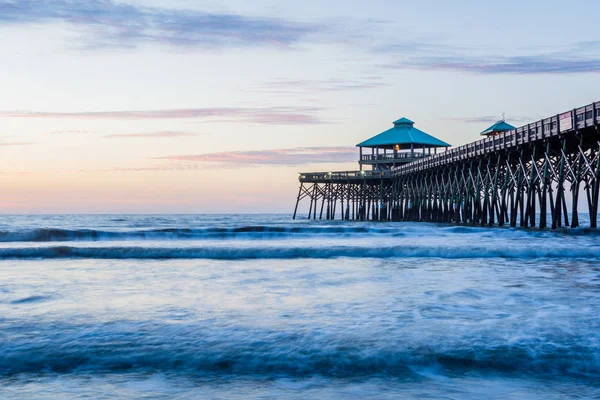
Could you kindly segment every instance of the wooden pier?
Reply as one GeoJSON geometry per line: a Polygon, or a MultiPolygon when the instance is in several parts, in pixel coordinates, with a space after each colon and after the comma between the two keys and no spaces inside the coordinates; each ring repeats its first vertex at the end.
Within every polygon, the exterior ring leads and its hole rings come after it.
{"type": "MultiPolygon", "coordinates": [[[[300,184],[294,217],[296,219],[299,201],[310,199],[309,218],[341,219],[366,220],[420,221],[469,224],[483,226],[504,225],[525,227],[554,228],[565,226],[580,227],[579,208],[584,203],[589,211],[589,226],[596,229],[598,220],[600,169],[600,101],[580,108],[575,109],[508,131],[493,133],[484,139],[436,154],[424,150],[417,156],[411,144],[411,153],[375,154],[370,156],[388,163],[375,163],[372,171],[305,173],[299,175],[300,184]],[[572,201],[567,201],[568,193],[572,201]]],[[[364,162],[361,147],[361,169],[364,162]]]]}
{"type": "Polygon", "coordinates": [[[309,173],[300,174],[299,178],[301,182],[293,218],[296,218],[299,202],[305,198],[310,199],[309,212],[308,218],[318,219],[336,219],[336,211],[339,211],[339,218],[349,220],[384,220],[389,218],[385,209],[380,209],[384,203],[381,199],[391,199],[392,191],[391,170],[381,171],[377,170],[371,171],[362,170],[349,172],[309,173]],[[337,210],[338,202],[341,207],[337,210]]]}

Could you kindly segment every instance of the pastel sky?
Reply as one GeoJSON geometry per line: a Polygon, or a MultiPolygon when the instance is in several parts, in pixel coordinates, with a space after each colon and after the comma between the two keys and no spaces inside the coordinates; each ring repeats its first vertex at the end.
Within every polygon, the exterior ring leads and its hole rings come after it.
{"type": "Polygon", "coordinates": [[[356,170],[358,154],[355,144],[390,127],[393,120],[405,116],[416,122],[415,126],[456,146],[478,139],[478,133],[506,113],[507,120],[517,126],[600,99],[600,1],[584,0],[574,3],[550,0],[460,1],[305,1],[87,0],[0,0],[0,213],[151,213],[292,212],[300,171],[356,170]]]}

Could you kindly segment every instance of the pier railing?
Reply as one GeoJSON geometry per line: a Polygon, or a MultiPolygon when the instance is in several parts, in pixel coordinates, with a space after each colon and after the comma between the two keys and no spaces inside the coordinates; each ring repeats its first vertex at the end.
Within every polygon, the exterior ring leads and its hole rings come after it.
{"type": "Polygon", "coordinates": [[[504,149],[510,149],[527,143],[558,136],[564,133],[600,124],[600,101],[573,110],[520,127],[516,129],[455,148],[446,151],[414,162],[393,168],[393,177],[420,171],[498,151],[504,149]]]}
{"type": "Polygon", "coordinates": [[[404,162],[408,160],[415,159],[420,159],[429,156],[429,154],[418,152],[410,153],[412,152],[400,152],[395,154],[391,153],[389,154],[361,155],[361,161],[367,161],[367,162],[371,161],[375,162],[382,161],[394,161],[396,160],[404,162]]]}
{"type": "Polygon", "coordinates": [[[392,176],[390,170],[382,170],[368,171],[362,170],[364,171],[346,171],[301,173],[297,176],[301,182],[342,182],[372,179],[388,179],[392,176]]]}

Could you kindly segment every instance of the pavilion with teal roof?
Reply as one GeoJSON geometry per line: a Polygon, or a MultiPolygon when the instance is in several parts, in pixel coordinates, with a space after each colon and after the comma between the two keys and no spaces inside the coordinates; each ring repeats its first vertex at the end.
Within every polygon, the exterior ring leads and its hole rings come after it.
{"type": "Polygon", "coordinates": [[[485,137],[493,136],[512,130],[516,129],[513,125],[509,124],[503,119],[498,121],[494,124],[480,133],[481,136],[487,136],[485,137]]]}
{"type": "Polygon", "coordinates": [[[414,127],[415,122],[403,117],[393,123],[393,127],[358,144],[356,146],[360,148],[360,158],[359,163],[362,171],[364,165],[371,165],[373,170],[378,170],[389,169],[394,166],[408,163],[428,156],[432,154],[432,148],[434,155],[439,147],[445,149],[451,146],[451,145],[434,137],[433,136],[414,127]],[[363,149],[370,149],[370,155],[368,151],[363,149]]]}

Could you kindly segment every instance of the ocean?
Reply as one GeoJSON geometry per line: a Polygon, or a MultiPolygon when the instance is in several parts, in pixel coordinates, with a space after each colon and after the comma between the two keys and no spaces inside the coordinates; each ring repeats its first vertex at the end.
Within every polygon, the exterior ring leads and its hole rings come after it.
{"type": "Polygon", "coordinates": [[[526,399],[600,398],[600,231],[583,229],[548,231],[407,223],[290,220],[291,215],[98,215],[8,216],[0,216],[0,399],[526,399]]]}

